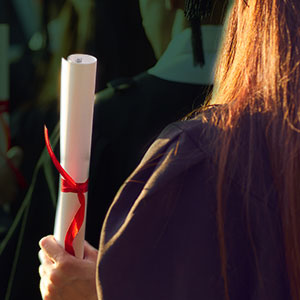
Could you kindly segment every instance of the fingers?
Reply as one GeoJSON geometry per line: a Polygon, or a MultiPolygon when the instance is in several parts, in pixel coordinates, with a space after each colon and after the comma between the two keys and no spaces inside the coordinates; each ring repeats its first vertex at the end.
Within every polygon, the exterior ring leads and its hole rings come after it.
{"type": "Polygon", "coordinates": [[[59,286],[64,280],[67,276],[69,280],[77,276],[78,270],[81,268],[82,260],[75,257],[66,252],[64,248],[58,244],[53,235],[49,235],[41,239],[39,245],[40,243],[41,250],[39,254],[46,276],[50,277],[51,282],[56,282],[59,286]]]}
{"type": "Polygon", "coordinates": [[[51,280],[53,276],[52,274],[54,270],[55,272],[55,267],[52,265],[54,265],[49,259],[48,261],[44,261],[39,267],[39,274],[41,278],[46,278],[50,280],[48,281],[53,281],[51,280]]]}
{"type": "Polygon", "coordinates": [[[84,259],[96,261],[98,256],[98,249],[95,248],[86,241],[85,240],[84,247],[84,259]]]}
{"type": "Polygon", "coordinates": [[[60,294],[61,289],[59,289],[50,281],[48,277],[41,277],[40,283],[39,288],[40,286],[40,290],[43,300],[56,300],[61,299],[60,294]]]}
{"type": "Polygon", "coordinates": [[[41,278],[40,283],[40,290],[44,300],[68,300],[97,299],[95,279],[96,267],[96,263],[98,251],[88,243],[85,243],[85,259],[79,259],[66,252],[56,241],[53,236],[48,236],[40,240],[41,249],[39,253],[39,256],[42,263],[39,268],[39,273],[41,278]]]}
{"type": "Polygon", "coordinates": [[[43,262],[39,267],[39,274],[41,278],[40,283],[40,291],[43,298],[43,300],[52,300],[61,299],[58,295],[61,288],[63,288],[63,283],[64,283],[61,279],[59,275],[59,271],[57,269],[57,264],[50,260],[48,256],[45,254],[43,250],[40,250],[39,255],[43,262]]]}
{"type": "Polygon", "coordinates": [[[56,263],[51,260],[43,251],[44,250],[40,250],[39,256],[43,257],[42,258],[43,263],[39,266],[39,274],[42,279],[47,279],[46,281],[50,283],[52,283],[58,286],[63,282],[64,275],[66,275],[61,272],[61,267],[56,263]]]}
{"type": "Polygon", "coordinates": [[[74,269],[78,268],[78,259],[66,252],[64,248],[60,246],[53,236],[49,235],[41,239],[39,245],[40,243],[41,250],[39,253],[44,271],[43,274],[49,277],[50,281],[58,285],[62,283],[65,276],[72,278],[74,274],[72,274],[74,269]]]}
{"type": "Polygon", "coordinates": [[[42,276],[40,282],[39,286],[42,297],[43,300],[45,300],[49,293],[48,294],[47,284],[45,284],[45,278],[43,277],[42,276]]]}
{"type": "Polygon", "coordinates": [[[44,263],[50,263],[50,261],[53,265],[54,262],[51,260],[50,259],[45,253],[43,250],[40,250],[38,254],[39,259],[42,265],[44,263]]]}
{"type": "Polygon", "coordinates": [[[66,251],[65,251],[63,247],[61,247],[52,235],[50,235],[45,237],[40,240],[39,244],[41,248],[50,260],[57,263],[61,260],[62,260],[65,255],[68,255],[66,251]]]}
{"type": "MultiPolygon", "coordinates": [[[[66,256],[70,256],[64,249],[64,248],[60,246],[52,235],[50,235],[45,237],[40,240],[40,246],[43,251],[39,253],[39,256],[42,263],[43,260],[45,255],[52,261],[58,263],[62,261],[60,260],[65,260],[66,256]]],[[[98,252],[98,250],[91,245],[86,241],[85,240],[84,249],[84,258],[86,259],[97,260],[98,252]]],[[[72,256],[69,258],[71,258],[75,259],[76,258],[72,256]]]]}

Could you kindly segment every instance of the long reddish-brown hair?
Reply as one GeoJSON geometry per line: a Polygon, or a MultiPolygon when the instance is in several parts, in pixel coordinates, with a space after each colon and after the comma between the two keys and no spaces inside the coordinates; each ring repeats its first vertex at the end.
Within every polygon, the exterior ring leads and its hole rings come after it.
{"type": "MultiPolygon", "coordinates": [[[[256,113],[265,114],[270,118],[265,130],[273,177],[279,200],[287,271],[293,300],[300,300],[300,0],[236,0],[232,8],[218,61],[213,95],[209,103],[226,104],[223,112],[214,117],[213,121],[222,129],[222,141],[223,145],[218,157],[219,167],[217,189],[218,209],[217,214],[222,268],[227,298],[229,300],[228,282],[226,271],[226,254],[224,226],[224,199],[223,194],[225,187],[226,169],[229,164],[235,164],[229,158],[230,144],[240,118],[245,111],[250,112],[250,117],[256,113]]],[[[253,152],[249,151],[249,164],[251,170],[253,152]]],[[[247,173],[246,180],[250,181],[251,176],[247,173]]],[[[248,182],[248,188],[252,183],[248,182]]],[[[250,192],[246,189],[245,194],[250,192]]]]}

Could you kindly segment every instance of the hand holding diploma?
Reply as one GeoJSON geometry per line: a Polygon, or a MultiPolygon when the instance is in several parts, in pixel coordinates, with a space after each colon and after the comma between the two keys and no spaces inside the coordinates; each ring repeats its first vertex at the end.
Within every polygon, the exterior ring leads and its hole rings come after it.
{"type": "Polygon", "coordinates": [[[39,269],[40,277],[41,275],[40,288],[41,293],[44,300],[83,300],[97,300],[96,283],[96,267],[98,251],[86,242],[84,245],[84,258],[80,259],[69,254],[57,243],[53,236],[47,236],[40,241],[40,245],[41,249],[39,255],[43,262],[39,269]]]}
{"type": "Polygon", "coordinates": [[[54,164],[61,175],[61,186],[59,194],[55,223],[54,236],[46,237],[40,241],[41,250],[38,255],[42,263],[39,269],[41,278],[40,289],[44,300],[85,299],[92,300],[97,299],[95,276],[98,251],[84,241],[86,210],[89,165],[90,157],[95,86],[96,66],[97,61],[93,56],[77,54],[62,60],[61,81],[60,118],[60,164],[56,158],[52,150],[48,136],[48,132],[45,126],[45,137],[47,149],[54,164]]]}

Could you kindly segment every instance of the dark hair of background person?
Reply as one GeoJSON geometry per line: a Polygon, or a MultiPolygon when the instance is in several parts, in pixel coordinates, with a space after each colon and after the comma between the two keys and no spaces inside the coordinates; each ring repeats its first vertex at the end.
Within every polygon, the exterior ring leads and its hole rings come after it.
{"type": "MultiPolygon", "coordinates": [[[[278,211],[281,216],[281,222],[284,239],[286,264],[290,284],[292,300],[300,300],[300,203],[299,199],[300,189],[299,181],[300,177],[300,96],[299,92],[300,88],[300,2],[296,0],[237,0],[234,4],[225,39],[219,58],[216,77],[217,90],[212,99],[211,104],[226,104],[222,112],[213,118],[213,122],[222,129],[221,145],[218,155],[219,172],[217,186],[218,209],[217,213],[220,248],[222,261],[222,273],[224,280],[227,299],[229,299],[226,256],[225,234],[224,225],[226,221],[224,208],[226,199],[226,185],[228,185],[228,173],[237,166],[237,153],[231,150],[236,148],[234,142],[239,128],[238,123],[245,111],[250,113],[249,152],[247,170],[244,180],[245,186],[244,197],[249,199],[251,182],[255,171],[252,167],[257,144],[252,143],[255,130],[255,113],[265,114],[268,121],[264,134],[267,142],[273,179],[278,195],[278,211]]],[[[255,248],[251,231],[251,224],[249,224],[249,232],[255,254],[255,248]]]]}
{"type": "Polygon", "coordinates": [[[142,25],[142,21],[140,13],[138,0],[131,1],[113,0],[95,0],[95,15],[94,38],[89,42],[88,47],[91,54],[95,55],[98,59],[98,68],[97,91],[101,90],[106,87],[107,83],[117,78],[130,77],[140,73],[154,65],[156,61],[153,50],[146,36],[142,25]]]}

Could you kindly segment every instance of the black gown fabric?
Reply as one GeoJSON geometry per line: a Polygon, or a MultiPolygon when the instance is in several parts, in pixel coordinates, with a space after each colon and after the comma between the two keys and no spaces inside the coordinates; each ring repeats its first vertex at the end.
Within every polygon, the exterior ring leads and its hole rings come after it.
{"type": "Polygon", "coordinates": [[[113,94],[108,96],[103,93],[99,93],[99,101],[95,104],[91,160],[90,166],[87,216],[86,239],[96,247],[99,243],[99,234],[105,215],[119,188],[130,174],[136,167],[150,145],[163,129],[167,125],[182,118],[196,107],[203,103],[211,87],[206,85],[181,83],[164,80],[145,72],[133,78],[120,79],[110,84],[113,88],[113,94]]]}
{"type": "MultiPolygon", "coordinates": [[[[110,208],[102,229],[98,265],[98,298],[104,300],[139,300],[162,300],[169,299],[176,300],[225,299],[224,284],[222,277],[216,214],[217,209],[216,190],[217,166],[214,159],[217,144],[212,142],[220,130],[198,118],[187,121],[177,122],[167,127],[153,144],[137,168],[123,185],[110,208]]],[[[287,279],[279,214],[277,206],[277,196],[273,185],[266,142],[260,115],[256,120],[254,139],[249,139],[249,118],[246,117],[240,125],[239,135],[232,141],[238,145],[238,157],[230,157],[237,162],[227,174],[230,178],[226,187],[228,196],[224,206],[225,218],[224,226],[227,255],[227,270],[230,300],[291,300],[287,279]],[[253,176],[248,202],[244,198],[245,187],[242,179],[248,170],[248,154],[251,147],[256,150],[254,160],[253,176]]]]}

